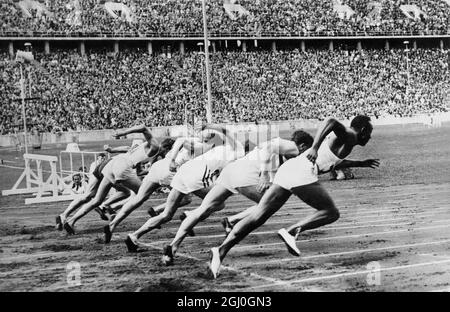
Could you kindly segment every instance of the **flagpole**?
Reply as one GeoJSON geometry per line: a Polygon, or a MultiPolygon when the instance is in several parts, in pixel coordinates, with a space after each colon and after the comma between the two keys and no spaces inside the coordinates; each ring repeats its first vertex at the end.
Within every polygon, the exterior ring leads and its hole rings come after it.
{"type": "Polygon", "coordinates": [[[206,73],[207,93],[206,116],[207,121],[208,123],[212,123],[212,110],[211,89],[211,85],[209,55],[209,44],[207,36],[207,32],[206,9],[206,3],[205,5],[206,0],[202,0],[203,22],[204,41],[205,61],[206,73]]]}
{"type": "Polygon", "coordinates": [[[25,149],[25,153],[28,154],[28,148],[27,129],[26,119],[25,102],[25,83],[23,73],[23,66],[21,63],[20,68],[20,74],[21,78],[20,80],[21,88],[22,108],[22,114],[24,129],[24,139],[25,149]]]}

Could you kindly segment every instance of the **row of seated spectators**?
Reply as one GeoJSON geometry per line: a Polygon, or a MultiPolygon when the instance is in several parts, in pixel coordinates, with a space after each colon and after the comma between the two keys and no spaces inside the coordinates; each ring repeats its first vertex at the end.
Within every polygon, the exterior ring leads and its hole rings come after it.
{"type": "MultiPolygon", "coordinates": [[[[448,110],[450,95],[449,50],[433,49],[419,49],[409,52],[408,64],[404,50],[351,50],[309,50],[302,52],[297,50],[236,52],[224,51],[211,54],[213,115],[214,122],[286,120],[293,119],[322,119],[331,115],[340,118],[347,118],[359,113],[377,117],[390,115],[397,116],[408,116],[419,113],[434,113],[448,110]]],[[[76,51],[64,50],[54,51],[51,55],[35,54],[40,65],[25,71],[25,77],[31,76],[31,97],[39,97],[40,101],[26,102],[28,125],[42,131],[104,129],[128,127],[140,123],[155,126],[183,124],[186,117],[190,121],[195,117],[205,118],[205,89],[202,61],[202,56],[197,53],[147,55],[141,50],[123,50],[118,55],[101,51],[92,51],[81,57],[76,51]]],[[[12,62],[5,51],[0,54],[0,134],[13,133],[22,126],[21,101],[13,100],[20,97],[19,79],[20,75],[19,67],[12,62]]]]}
{"type": "MultiPolygon", "coordinates": [[[[236,14],[234,19],[224,10],[224,0],[207,0],[208,29],[213,36],[230,35],[286,35],[291,36],[314,35],[397,34],[449,34],[450,24],[450,6],[447,0],[395,0],[391,1],[381,0],[376,1],[358,0],[327,0],[323,1],[311,0],[240,0],[236,2],[251,14],[236,14]],[[405,4],[416,5],[425,13],[413,19],[406,17],[400,10],[400,6],[405,4]],[[347,5],[356,13],[349,18],[345,19],[339,18],[333,7],[337,2],[347,5]],[[379,13],[375,13],[372,4],[377,1],[380,5],[379,13]]],[[[80,15],[74,14],[77,6],[73,5],[74,0],[41,0],[52,14],[42,15],[31,9],[32,17],[26,17],[15,4],[15,0],[6,0],[0,2],[0,32],[8,36],[8,32],[26,34],[40,33],[78,36],[79,34],[99,36],[110,34],[134,36],[178,36],[201,35],[203,31],[201,0],[121,0],[131,11],[132,20],[111,17],[104,8],[104,1],[94,0],[79,0],[80,15]]]]}

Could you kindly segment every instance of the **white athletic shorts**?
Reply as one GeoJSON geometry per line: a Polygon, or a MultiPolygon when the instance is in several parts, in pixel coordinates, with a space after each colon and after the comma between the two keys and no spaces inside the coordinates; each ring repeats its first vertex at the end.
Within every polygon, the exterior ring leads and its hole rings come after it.
{"type": "Polygon", "coordinates": [[[150,168],[148,173],[145,177],[143,183],[147,182],[148,183],[156,183],[161,185],[162,186],[169,186],[176,172],[173,172],[169,171],[170,159],[166,158],[164,158],[154,163],[150,168]]]}
{"type": "MultiPolygon", "coordinates": [[[[259,181],[260,174],[260,170],[259,166],[260,162],[254,160],[250,160],[246,158],[242,158],[228,164],[222,171],[220,175],[216,180],[216,184],[220,185],[224,187],[234,194],[238,194],[237,188],[258,185],[259,181]]],[[[275,172],[270,170],[269,174],[271,183],[274,180],[275,172]]]]}
{"type": "Polygon", "coordinates": [[[295,187],[306,185],[314,183],[318,181],[318,167],[305,157],[307,153],[302,153],[302,154],[294,158],[288,160],[281,165],[276,174],[274,179],[273,184],[277,184],[287,190],[290,190],[295,187]]]}
{"type": "Polygon", "coordinates": [[[197,161],[188,161],[179,168],[174,177],[170,185],[173,188],[184,194],[188,194],[207,187],[212,186],[215,182],[219,173],[218,171],[212,173],[204,163],[197,161]]]}
{"type": "Polygon", "coordinates": [[[136,170],[132,168],[132,167],[125,158],[121,157],[116,157],[109,162],[103,169],[101,173],[107,179],[114,184],[118,181],[131,180],[137,179],[136,180],[140,181],[136,173],[136,170]]]}

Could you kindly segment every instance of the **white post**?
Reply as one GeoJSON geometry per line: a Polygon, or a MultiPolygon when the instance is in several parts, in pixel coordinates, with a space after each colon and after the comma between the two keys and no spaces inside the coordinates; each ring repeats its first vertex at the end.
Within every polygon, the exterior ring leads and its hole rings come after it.
{"type": "Polygon", "coordinates": [[[23,74],[23,67],[24,66],[20,65],[20,74],[21,78],[20,81],[21,89],[22,109],[22,114],[24,129],[24,139],[25,149],[25,153],[28,154],[28,146],[27,131],[25,103],[25,80],[23,74]]]}
{"type": "Polygon", "coordinates": [[[183,41],[180,41],[179,44],[179,51],[181,55],[184,55],[185,53],[185,46],[183,41]]]}
{"type": "Polygon", "coordinates": [[[203,20],[204,41],[205,53],[206,78],[207,88],[207,95],[206,116],[207,122],[210,123],[212,122],[212,114],[211,93],[210,69],[209,58],[209,43],[207,37],[207,31],[206,10],[205,0],[202,0],[203,20]]]}
{"type": "Polygon", "coordinates": [[[84,170],[85,164],[84,157],[84,153],[81,154],[82,158],[82,166],[83,178],[84,176],[84,170]]]}
{"type": "Polygon", "coordinates": [[[153,46],[151,41],[147,42],[147,51],[149,55],[152,55],[153,53],[153,46]]]}
{"type": "Polygon", "coordinates": [[[81,56],[85,56],[86,51],[85,46],[85,42],[83,41],[81,41],[79,45],[79,51],[81,56]]]}
{"type": "Polygon", "coordinates": [[[247,52],[247,46],[246,41],[243,41],[242,44],[242,50],[243,52],[247,52]]]}
{"type": "Polygon", "coordinates": [[[405,44],[406,48],[405,47],[406,57],[406,64],[407,76],[406,93],[406,100],[408,104],[409,102],[409,82],[410,78],[409,65],[409,51],[410,51],[408,47],[409,41],[404,41],[403,43],[405,44]]]}
{"type": "Polygon", "coordinates": [[[31,83],[31,70],[29,66],[28,71],[28,79],[29,85],[28,83],[29,87],[29,98],[33,97],[32,96],[31,83]]]}
{"type": "Polygon", "coordinates": [[[358,41],[357,44],[357,50],[360,52],[362,49],[362,45],[361,41],[358,41]]]}
{"type": "Polygon", "coordinates": [[[44,42],[44,51],[46,55],[50,54],[50,45],[48,40],[44,42]]]}
{"type": "Polygon", "coordinates": [[[409,52],[407,49],[407,60],[406,58],[407,66],[407,79],[406,94],[409,100],[409,82],[410,78],[409,61],[409,52]]]}
{"type": "Polygon", "coordinates": [[[185,99],[184,104],[184,123],[186,127],[188,123],[187,120],[187,102],[185,99]]]}
{"type": "Polygon", "coordinates": [[[205,95],[205,93],[204,84],[205,86],[204,79],[204,73],[203,62],[201,62],[201,66],[202,82],[202,89],[203,99],[205,95]]]}
{"type": "MultiPolygon", "coordinates": [[[[26,188],[31,188],[31,172],[30,174],[31,168],[31,162],[29,158],[25,158],[24,156],[25,162],[25,172],[26,184],[26,188]]],[[[18,187],[18,184],[17,185],[18,187]]]]}
{"type": "Polygon", "coordinates": [[[14,56],[14,45],[12,41],[11,40],[8,44],[8,48],[10,57],[13,58],[14,56]]]}

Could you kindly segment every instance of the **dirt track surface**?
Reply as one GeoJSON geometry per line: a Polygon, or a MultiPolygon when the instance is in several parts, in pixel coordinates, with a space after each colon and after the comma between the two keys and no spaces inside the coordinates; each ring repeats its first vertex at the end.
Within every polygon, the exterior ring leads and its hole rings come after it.
{"type": "MultiPolygon", "coordinates": [[[[170,223],[144,236],[143,241],[151,245],[147,250],[134,254],[128,253],[123,241],[127,233],[136,229],[147,220],[146,209],[165,200],[161,195],[151,199],[121,224],[110,245],[102,245],[102,222],[94,212],[77,224],[77,235],[69,236],[54,230],[54,217],[64,209],[68,203],[24,205],[24,196],[0,197],[0,291],[430,291],[450,290],[450,124],[437,129],[430,129],[420,125],[379,127],[375,128],[373,139],[366,148],[357,148],[352,158],[379,158],[382,164],[378,170],[364,169],[355,170],[356,180],[328,181],[328,176],[322,178],[323,183],[334,199],[341,212],[341,217],[336,223],[301,234],[297,244],[303,255],[297,258],[290,255],[275,233],[282,227],[286,227],[313,211],[293,196],[281,210],[231,251],[218,278],[214,281],[208,273],[209,249],[220,244],[224,236],[219,221],[224,215],[230,215],[250,206],[251,202],[240,196],[230,198],[224,211],[216,214],[196,227],[196,236],[185,240],[171,267],[164,267],[160,262],[162,246],[173,238],[180,223],[179,216],[182,210],[196,208],[201,201],[195,198],[190,206],[180,209],[170,223]],[[81,286],[70,286],[67,282],[67,264],[74,261],[81,265],[81,286]]],[[[0,150],[0,158],[7,160],[0,168],[0,185],[2,189],[10,188],[20,174],[23,163],[13,150],[0,150]]],[[[56,155],[62,147],[52,146],[38,152],[56,155]]],[[[82,149],[97,149],[104,144],[86,144],[82,149]]]]}

